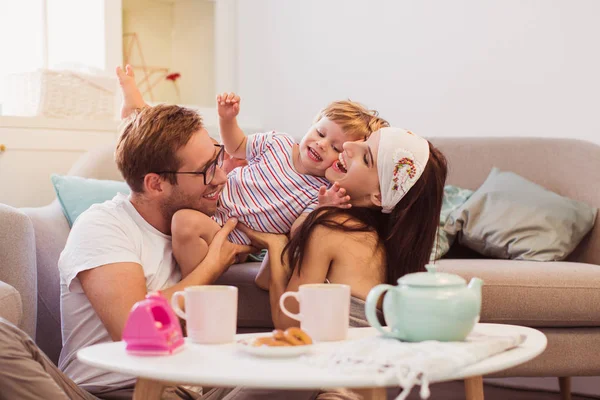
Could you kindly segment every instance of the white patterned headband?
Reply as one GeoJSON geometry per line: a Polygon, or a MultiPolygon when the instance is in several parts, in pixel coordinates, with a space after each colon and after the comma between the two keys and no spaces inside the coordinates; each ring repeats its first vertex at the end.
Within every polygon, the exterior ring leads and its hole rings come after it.
{"type": "Polygon", "coordinates": [[[420,177],[428,161],[430,152],[428,141],[404,129],[389,127],[381,128],[377,163],[383,213],[390,213],[420,177]]]}

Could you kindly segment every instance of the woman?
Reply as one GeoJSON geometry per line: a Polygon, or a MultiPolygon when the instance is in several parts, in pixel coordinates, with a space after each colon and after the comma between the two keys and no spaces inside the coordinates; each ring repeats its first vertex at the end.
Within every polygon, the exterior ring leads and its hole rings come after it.
{"type": "MultiPolygon", "coordinates": [[[[285,291],[297,291],[301,284],[330,282],[350,285],[352,298],[350,317],[351,326],[368,326],[364,312],[364,302],[371,288],[380,283],[395,284],[396,280],[405,274],[424,270],[433,247],[439,221],[447,166],[445,156],[428,141],[402,129],[394,128],[383,128],[370,136],[365,142],[346,142],[339,160],[326,171],[326,177],[332,182],[337,181],[350,197],[352,208],[346,209],[328,207],[314,210],[289,241],[285,235],[265,234],[242,228],[257,246],[268,249],[268,270],[270,278],[261,270],[256,282],[261,287],[267,280],[274,326],[280,330],[300,324],[282,313],[278,299],[285,291]]],[[[292,312],[299,312],[297,301],[287,307],[292,312]]]]}

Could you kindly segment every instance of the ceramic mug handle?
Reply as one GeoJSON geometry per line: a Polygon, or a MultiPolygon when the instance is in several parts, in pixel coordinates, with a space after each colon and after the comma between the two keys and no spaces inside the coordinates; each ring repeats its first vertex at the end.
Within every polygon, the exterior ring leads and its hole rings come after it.
{"type": "Polygon", "coordinates": [[[385,331],[381,325],[377,316],[376,309],[379,299],[383,294],[389,290],[394,288],[394,286],[387,284],[380,284],[371,289],[367,297],[366,301],[365,310],[367,319],[370,325],[375,328],[386,336],[391,336],[389,332],[385,331]]]}
{"type": "Polygon", "coordinates": [[[179,317],[183,319],[187,319],[187,317],[185,313],[179,306],[179,298],[184,296],[186,292],[180,291],[173,293],[171,300],[171,306],[174,311],[179,317]]]}
{"type": "Polygon", "coordinates": [[[298,321],[301,321],[301,314],[299,313],[293,313],[287,310],[284,305],[285,299],[289,297],[294,297],[300,304],[299,293],[297,292],[286,292],[280,297],[279,304],[281,309],[284,314],[289,317],[298,321]]]}

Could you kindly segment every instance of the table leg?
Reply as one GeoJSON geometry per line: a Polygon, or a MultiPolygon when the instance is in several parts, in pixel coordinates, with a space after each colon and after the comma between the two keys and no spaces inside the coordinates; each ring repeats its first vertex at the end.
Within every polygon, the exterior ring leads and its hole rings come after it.
{"type": "Polygon", "coordinates": [[[351,389],[350,391],[355,394],[359,395],[364,400],[387,400],[387,395],[386,388],[365,388],[363,389],[351,389]]]}
{"type": "Polygon", "coordinates": [[[135,387],[134,391],[133,400],[160,400],[163,392],[166,386],[166,384],[162,382],[142,378],[138,378],[135,387]]]}
{"type": "Polygon", "coordinates": [[[571,378],[569,377],[559,377],[559,384],[561,396],[561,400],[571,400],[571,378]]]}
{"type": "Polygon", "coordinates": [[[476,377],[471,377],[464,380],[465,386],[465,394],[466,400],[484,400],[483,380],[482,376],[474,376],[476,377]]]}

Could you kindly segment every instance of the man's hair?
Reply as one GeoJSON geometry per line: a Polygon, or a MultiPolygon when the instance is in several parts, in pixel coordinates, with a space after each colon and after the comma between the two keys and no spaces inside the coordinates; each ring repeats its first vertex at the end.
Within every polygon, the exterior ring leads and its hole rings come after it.
{"type": "Polygon", "coordinates": [[[314,123],[316,123],[323,118],[327,118],[340,126],[345,134],[349,135],[356,139],[367,138],[374,132],[384,127],[390,127],[389,123],[378,115],[377,110],[371,110],[359,103],[350,100],[334,101],[320,111],[315,118],[314,123]]]}
{"type": "MultiPolygon", "coordinates": [[[[147,107],[133,114],[121,130],[115,153],[115,159],[118,167],[124,179],[133,192],[143,193],[144,189],[144,178],[149,173],[164,171],[176,171],[181,167],[182,161],[177,156],[177,152],[181,147],[185,146],[195,132],[203,128],[202,117],[193,110],[173,105],[159,105],[152,107],[147,107]]],[[[177,176],[173,174],[166,174],[166,179],[173,184],[177,184],[177,176]]]]}

